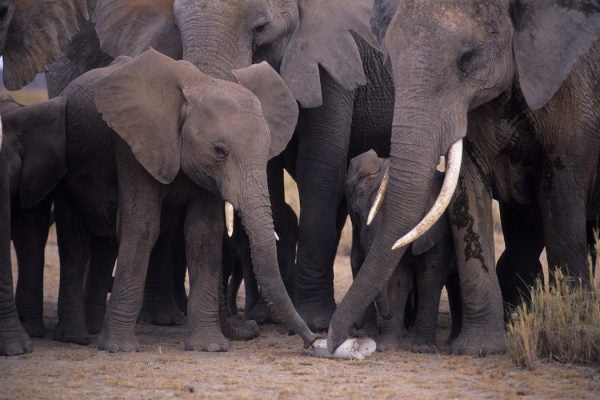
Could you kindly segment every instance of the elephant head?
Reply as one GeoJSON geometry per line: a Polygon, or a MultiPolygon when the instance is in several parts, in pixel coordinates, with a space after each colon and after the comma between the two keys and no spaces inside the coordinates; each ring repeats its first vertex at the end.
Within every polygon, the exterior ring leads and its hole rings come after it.
{"type": "Polygon", "coordinates": [[[278,317],[304,338],[306,346],[314,341],[314,336],[296,312],[281,281],[276,256],[276,247],[266,173],[268,159],[282,152],[293,134],[298,112],[297,105],[281,78],[268,64],[264,63],[233,71],[239,84],[213,78],[201,72],[189,62],[174,60],[154,50],[148,50],[136,58],[118,57],[108,73],[94,85],[96,107],[106,122],[130,147],[135,158],[156,180],[164,184],[170,184],[180,172],[196,184],[220,196],[237,211],[249,237],[254,270],[265,297],[278,317]]]}
{"type": "Polygon", "coordinates": [[[33,207],[44,199],[67,172],[65,154],[66,99],[61,97],[34,105],[24,106],[17,103],[10,97],[5,96],[0,99],[0,111],[5,138],[5,142],[0,153],[5,160],[7,166],[12,198],[19,199],[21,206],[25,209],[33,207]]]}
{"type": "Polygon", "coordinates": [[[78,31],[81,23],[88,18],[88,9],[85,0],[0,0],[0,49],[4,62],[4,84],[10,90],[17,90],[32,80],[36,74],[44,71],[47,64],[57,59],[61,53],[61,50],[78,31]]]}
{"type": "Polygon", "coordinates": [[[148,0],[123,2],[119,0],[98,0],[94,18],[103,51],[113,56],[126,55],[134,56],[151,47],[176,58],[175,50],[181,50],[183,59],[191,62],[203,71],[215,77],[233,80],[230,70],[248,66],[254,61],[267,61],[279,72],[297,100],[304,107],[316,107],[322,103],[319,68],[323,68],[341,85],[350,90],[366,83],[362,62],[356,42],[355,34],[374,46],[378,46],[369,26],[371,0],[148,0]]]}
{"type": "Polygon", "coordinates": [[[374,31],[382,40],[391,62],[395,87],[395,98],[389,179],[381,210],[385,222],[379,230],[359,276],[338,309],[330,327],[330,351],[334,349],[347,334],[352,315],[365,309],[385,281],[390,277],[407,244],[435,222],[435,217],[441,215],[456,185],[457,168],[450,168],[442,199],[434,205],[435,213],[425,215],[427,200],[431,192],[435,170],[440,158],[453,146],[452,156],[459,156],[462,139],[467,133],[468,114],[507,91],[517,82],[528,105],[534,110],[543,107],[555,94],[581,55],[585,54],[600,37],[600,7],[597,1],[527,0],[500,0],[488,1],[450,0],[442,2],[431,0],[376,0],[373,8],[372,25],[374,31]],[[393,252],[392,247],[402,249],[393,252]]]}

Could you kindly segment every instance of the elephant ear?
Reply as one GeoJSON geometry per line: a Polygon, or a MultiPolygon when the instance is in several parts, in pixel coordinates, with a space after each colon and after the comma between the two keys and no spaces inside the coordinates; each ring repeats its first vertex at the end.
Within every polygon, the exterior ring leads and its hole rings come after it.
{"type": "Polygon", "coordinates": [[[263,113],[269,127],[271,135],[271,145],[269,155],[270,159],[280,154],[287,146],[294,132],[298,116],[298,106],[291,92],[279,74],[266,62],[262,62],[245,68],[232,71],[232,72],[238,83],[244,86],[254,93],[260,101],[263,113]]]}
{"type": "Polygon", "coordinates": [[[62,49],[79,30],[80,24],[88,18],[86,0],[17,0],[15,4],[14,13],[8,29],[5,47],[2,52],[4,63],[4,84],[10,90],[17,90],[33,80],[38,73],[45,71],[45,66],[59,58],[62,49]]]}
{"type": "Polygon", "coordinates": [[[154,49],[175,59],[180,59],[182,55],[181,35],[175,23],[173,8],[173,0],[96,0],[94,19],[102,50],[113,57],[124,55],[135,57],[150,48],[154,49]]]}
{"type": "Polygon", "coordinates": [[[541,108],[553,97],[580,57],[585,54],[600,37],[600,2],[587,0],[514,0],[511,4],[511,14],[515,28],[514,51],[521,89],[529,106],[535,110],[541,108]]]}
{"type": "Polygon", "coordinates": [[[373,33],[379,42],[382,45],[389,25],[397,9],[398,3],[399,0],[375,0],[373,6],[371,18],[371,28],[373,33]]]}
{"type": "Polygon", "coordinates": [[[3,125],[6,130],[14,132],[22,149],[22,166],[19,179],[19,196],[23,208],[28,209],[42,201],[54,188],[67,171],[65,150],[66,130],[66,98],[60,97],[41,103],[23,107],[14,107],[15,103],[10,106],[10,111],[2,114],[3,125]]]}
{"type": "Polygon", "coordinates": [[[133,59],[126,57],[116,58],[117,65],[109,67],[112,71],[94,83],[94,98],[97,109],[102,115],[103,119],[130,147],[135,158],[156,180],[164,184],[172,182],[180,168],[180,133],[181,119],[184,114],[186,102],[182,90],[183,82],[198,82],[198,75],[204,76],[190,63],[183,61],[176,61],[152,49],[133,59]]]}
{"type": "Polygon", "coordinates": [[[352,90],[367,83],[358,46],[354,35],[357,35],[373,47],[377,48],[377,42],[370,29],[370,20],[372,0],[299,0],[300,22],[293,34],[283,58],[280,71],[283,78],[302,107],[309,108],[322,106],[322,97],[319,68],[324,68],[336,82],[346,89],[352,90]]]}

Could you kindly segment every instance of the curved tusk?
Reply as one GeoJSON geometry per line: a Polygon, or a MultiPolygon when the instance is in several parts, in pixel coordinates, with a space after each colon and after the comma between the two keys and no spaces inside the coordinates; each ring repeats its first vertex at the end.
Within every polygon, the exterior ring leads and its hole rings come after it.
{"type": "Polygon", "coordinates": [[[234,209],[233,205],[229,202],[225,200],[224,212],[225,210],[225,220],[227,232],[228,237],[232,237],[234,228],[234,209]]]}
{"type": "Polygon", "coordinates": [[[367,225],[370,225],[381,207],[387,188],[389,177],[389,165],[385,173],[373,204],[368,215],[367,225]]]}
{"type": "Polygon", "coordinates": [[[276,241],[279,241],[280,239],[276,231],[274,231],[274,234],[276,241]]]}
{"type": "Polygon", "coordinates": [[[431,209],[417,226],[404,236],[394,243],[391,250],[396,250],[405,246],[411,243],[421,236],[436,223],[443,214],[448,206],[451,200],[457,185],[461,167],[463,147],[463,140],[461,139],[451,146],[448,154],[446,171],[443,184],[439,194],[431,209]]]}

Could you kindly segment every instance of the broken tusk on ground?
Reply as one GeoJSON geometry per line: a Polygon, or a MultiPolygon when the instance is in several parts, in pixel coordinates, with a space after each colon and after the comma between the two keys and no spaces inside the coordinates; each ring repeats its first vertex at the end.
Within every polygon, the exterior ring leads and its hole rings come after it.
{"type": "Polygon", "coordinates": [[[367,225],[370,225],[381,207],[387,188],[389,177],[389,166],[386,170],[379,189],[376,196],[375,200],[369,212],[367,221],[367,225]]]}
{"type": "Polygon", "coordinates": [[[234,228],[234,209],[233,205],[229,202],[225,200],[225,207],[224,205],[225,215],[225,220],[227,232],[228,237],[232,237],[234,228]]]}
{"type": "Polygon", "coordinates": [[[334,354],[330,354],[327,349],[327,339],[318,339],[312,344],[314,356],[324,358],[347,359],[354,359],[361,360],[375,352],[376,348],[376,343],[373,339],[367,338],[358,338],[360,339],[351,338],[343,342],[336,350],[334,354]]]}

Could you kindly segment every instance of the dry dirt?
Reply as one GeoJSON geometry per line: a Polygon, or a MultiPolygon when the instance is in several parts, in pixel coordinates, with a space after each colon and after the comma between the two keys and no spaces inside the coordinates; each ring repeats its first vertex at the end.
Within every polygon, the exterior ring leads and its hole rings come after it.
{"type": "MultiPolygon", "coordinates": [[[[422,399],[453,398],[561,398],[600,398],[600,371],[591,368],[550,364],[533,371],[523,371],[514,368],[508,356],[504,355],[481,358],[440,354],[422,355],[408,352],[378,353],[362,361],[348,361],[317,359],[304,350],[300,338],[282,334],[273,326],[262,327],[260,338],[247,342],[233,342],[229,352],[216,354],[187,352],[182,349],[187,327],[159,327],[138,325],[137,332],[142,351],[134,354],[111,354],[97,351],[94,345],[82,346],[54,342],[50,337],[56,322],[56,307],[58,283],[58,260],[55,240],[53,235],[48,247],[45,274],[45,313],[49,333],[45,339],[33,339],[34,352],[22,356],[0,359],[0,398],[16,399],[53,398],[254,398],[418,398],[422,399]]],[[[341,299],[351,281],[348,256],[339,255],[335,268],[337,301],[341,299]]],[[[438,342],[444,343],[449,319],[446,303],[441,309],[438,342]]]]}

